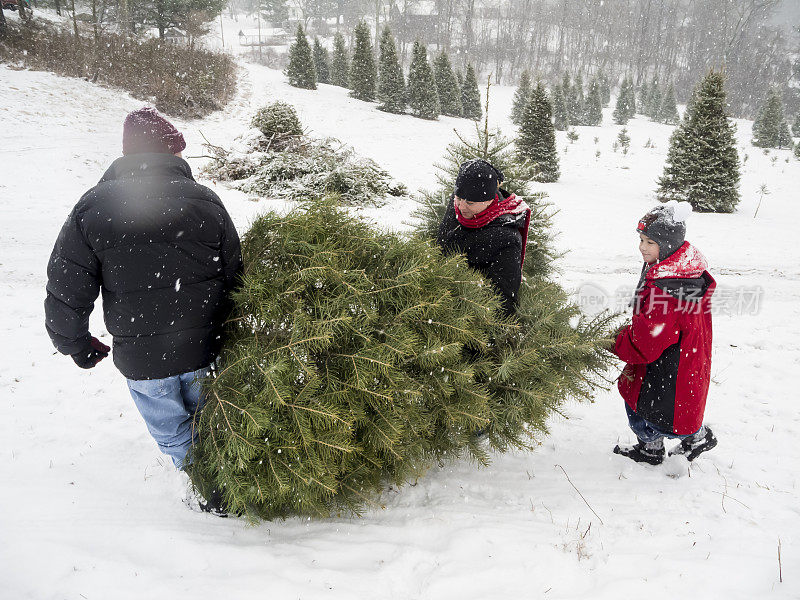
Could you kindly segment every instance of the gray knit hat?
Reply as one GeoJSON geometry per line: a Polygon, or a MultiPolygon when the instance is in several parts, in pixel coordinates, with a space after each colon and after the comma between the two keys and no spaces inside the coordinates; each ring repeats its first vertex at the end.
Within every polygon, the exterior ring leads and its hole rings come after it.
{"type": "Polygon", "coordinates": [[[685,242],[686,226],[685,220],[692,211],[690,203],[672,200],[651,210],[639,221],[636,231],[645,235],[659,244],[659,261],[666,259],[674,253],[685,242]]]}

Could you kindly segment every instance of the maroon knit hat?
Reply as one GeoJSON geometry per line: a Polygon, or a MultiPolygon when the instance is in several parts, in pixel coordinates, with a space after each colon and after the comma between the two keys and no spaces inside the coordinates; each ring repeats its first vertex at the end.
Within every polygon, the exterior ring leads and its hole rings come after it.
{"type": "Polygon", "coordinates": [[[128,114],[124,122],[123,131],[123,155],[142,153],[166,153],[175,154],[185,149],[186,144],[182,134],[168,121],[153,108],[145,107],[128,114]]]}

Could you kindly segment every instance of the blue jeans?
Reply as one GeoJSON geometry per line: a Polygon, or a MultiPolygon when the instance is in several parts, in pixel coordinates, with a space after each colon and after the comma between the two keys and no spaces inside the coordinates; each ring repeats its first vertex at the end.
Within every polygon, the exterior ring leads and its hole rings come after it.
{"type": "Polygon", "coordinates": [[[194,415],[201,410],[206,398],[201,394],[200,379],[208,374],[210,368],[203,368],[195,371],[161,379],[143,380],[127,380],[131,395],[150,432],[162,453],[169,455],[178,469],[182,468],[187,452],[197,437],[193,424],[194,415]]]}
{"type": "Polygon", "coordinates": [[[626,402],[625,407],[629,421],[629,425],[640,441],[647,443],[654,443],[664,438],[677,439],[681,439],[691,437],[703,430],[703,425],[697,432],[686,435],[679,435],[659,429],[657,426],[647,421],[630,408],[626,402]]]}

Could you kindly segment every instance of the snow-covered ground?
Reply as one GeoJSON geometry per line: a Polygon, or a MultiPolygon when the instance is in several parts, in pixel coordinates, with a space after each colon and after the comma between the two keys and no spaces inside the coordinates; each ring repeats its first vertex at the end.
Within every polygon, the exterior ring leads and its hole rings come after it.
{"type": "MultiPolygon", "coordinates": [[[[785,151],[762,152],[749,145],[750,122],[739,122],[739,149],[750,156],[743,167],[742,200],[736,215],[692,215],[687,237],[707,254],[723,298],[736,301],[735,290],[764,289],[758,310],[715,316],[714,366],[707,416],[721,443],[693,464],[673,457],[660,467],[640,466],[610,452],[617,440],[630,441],[621,400],[614,390],[597,394],[596,403],[569,407],[570,418],[553,420],[551,434],[534,454],[497,455],[488,469],[461,462],[434,469],[415,486],[386,492],[383,508],[369,511],[361,519],[291,520],[250,527],[238,519],[221,519],[190,511],[182,504],[186,482],[158,452],[110,360],[89,371],[78,370],[69,358],[55,354],[43,326],[45,266],[56,235],[71,207],[121,152],[122,118],[141,102],[84,81],[0,67],[0,270],[5,291],[0,297],[0,541],[0,597],[12,599],[146,598],[415,599],[627,598],[800,598],[800,491],[798,487],[800,417],[795,386],[800,370],[800,247],[796,240],[800,164],[785,151]],[[762,183],[768,188],[757,218],[753,218],[762,183]],[[784,582],[779,583],[779,544],[784,582]]],[[[572,145],[558,133],[562,178],[542,187],[560,211],[555,220],[561,247],[570,251],[562,262],[564,283],[587,298],[634,286],[640,268],[634,224],[654,204],[653,191],[667,151],[670,128],[638,118],[628,125],[632,146],[627,156],[611,151],[619,129],[606,113],[605,127],[577,129],[581,138],[572,145]]],[[[371,105],[348,98],[346,90],[324,85],[316,92],[290,88],[279,72],[245,65],[238,98],[223,111],[198,122],[178,122],[188,139],[187,157],[203,155],[201,132],[214,144],[229,145],[259,106],[277,98],[293,103],[312,134],[337,136],[376,161],[413,189],[432,185],[433,166],[457,130],[468,132],[474,124],[450,117],[431,122],[379,112],[371,105]]],[[[221,195],[241,231],[255,213],[283,205],[251,200],[214,182],[204,181],[221,195]]],[[[496,87],[492,99],[492,122],[512,134],[507,118],[514,89],[496,87]]],[[[368,213],[385,226],[402,228],[411,206],[402,203],[368,213]]],[[[92,318],[92,331],[109,343],[98,308],[92,318]]],[[[197,173],[205,159],[188,159],[197,173]]]]}

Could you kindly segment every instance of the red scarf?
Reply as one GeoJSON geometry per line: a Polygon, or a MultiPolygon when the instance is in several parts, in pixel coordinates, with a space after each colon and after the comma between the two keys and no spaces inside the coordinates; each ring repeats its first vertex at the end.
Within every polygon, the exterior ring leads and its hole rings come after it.
{"type": "Polygon", "coordinates": [[[454,201],[454,207],[457,220],[464,227],[475,229],[483,227],[502,215],[518,215],[525,213],[525,221],[524,226],[517,227],[522,237],[522,246],[521,267],[524,263],[529,228],[531,216],[531,210],[525,201],[512,194],[508,198],[502,199],[497,195],[489,206],[483,211],[471,219],[464,218],[454,201]]]}

